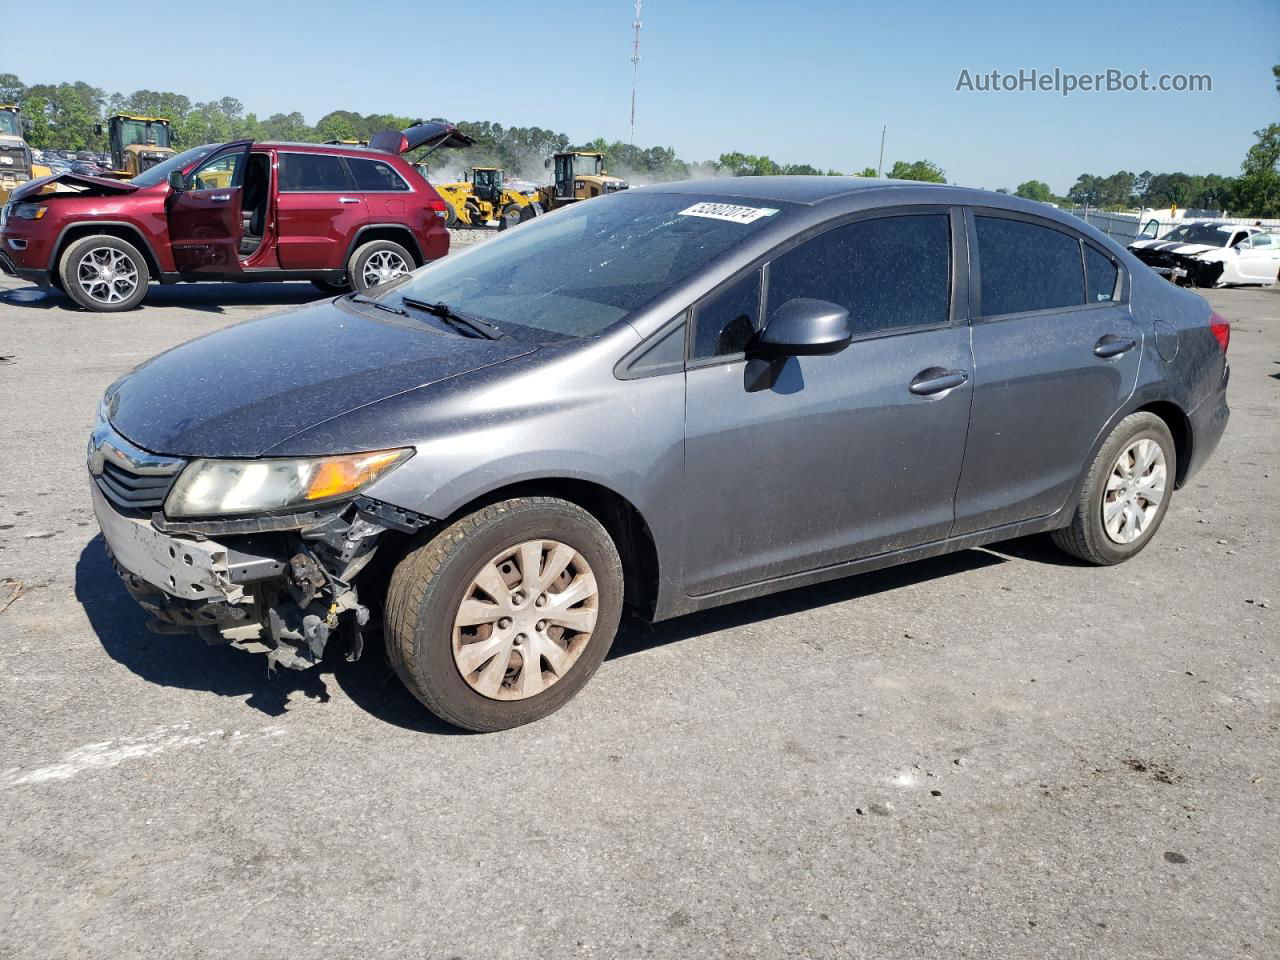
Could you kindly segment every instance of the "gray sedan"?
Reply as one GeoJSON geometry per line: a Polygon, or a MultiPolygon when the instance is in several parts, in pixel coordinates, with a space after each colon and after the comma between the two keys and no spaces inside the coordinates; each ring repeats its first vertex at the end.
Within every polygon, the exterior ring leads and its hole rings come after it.
{"type": "Polygon", "coordinates": [[[625,608],[653,620],[1007,538],[1047,531],[1065,552],[1093,564],[1117,564],[1141,550],[1157,531],[1174,491],[1211,455],[1226,424],[1229,326],[1197,296],[1167,283],[1095,229],[1038,203],[953,187],[841,178],[783,177],[668,184],[579,203],[385,285],[222,330],[153,358],[106,391],[89,447],[90,492],[105,541],[128,588],[162,629],[263,651],[274,665],[307,669],[332,647],[358,657],[367,639],[380,638],[398,675],[426,706],[453,725],[488,732],[535,720],[561,707],[603,662],[625,608]]]}

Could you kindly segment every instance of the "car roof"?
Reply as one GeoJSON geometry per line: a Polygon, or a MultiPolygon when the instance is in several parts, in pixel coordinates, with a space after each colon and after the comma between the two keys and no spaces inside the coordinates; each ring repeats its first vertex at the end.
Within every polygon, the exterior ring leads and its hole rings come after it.
{"type": "Polygon", "coordinates": [[[360,145],[334,144],[307,142],[272,141],[255,141],[253,146],[298,151],[334,154],[346,154],[362,156],[374,156],[382,158],[396,155],[383,150],[360,145]]]}

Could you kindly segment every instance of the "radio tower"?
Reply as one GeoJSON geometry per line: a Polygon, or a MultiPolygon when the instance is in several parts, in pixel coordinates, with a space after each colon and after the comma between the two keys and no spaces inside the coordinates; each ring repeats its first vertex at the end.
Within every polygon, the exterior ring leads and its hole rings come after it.
{"type": "Polygon", "coordinates": [[[638,79],[638,64],[641,58],[639,53],[640,45],[640,31],[643,25],[641,20],[642,0],[635,0],[635,19],[633,23],[634,33],[633,52],[630,58],[633,65],[633,87],[631,97],[630,131],[631,131],[630,142],[634,147],[635,139],[635,120],[636,90],[638,79]]]}

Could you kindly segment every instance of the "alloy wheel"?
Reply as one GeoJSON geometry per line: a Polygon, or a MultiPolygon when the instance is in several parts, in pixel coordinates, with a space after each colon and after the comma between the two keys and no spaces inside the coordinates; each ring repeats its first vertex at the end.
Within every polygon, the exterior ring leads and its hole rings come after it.
{"type": "Polygon", "coordinates": [[[475,691],[492,700],[520,700],[535,696],[565,676],[590,641],[598,615],[599,591],[593,572],[581,552],[555,540],[529,540],[500,552],[485,564],[467,588],[455,616],[452,633],[453,658],[460,674],[475,691]]]}
{"type": "Polygon", "coordinates": [[[1165,497],[1168,478],[1165,454],[1160,445],[1152,439],[1143,438],[1135,441],[1123,450],[1110,471],[1101,505],[1103,524],[1109,538],[1118,545],[1131,543],[1143,535],[1155,518],[1165,497]]]}
{"type": "Polygon", "coordinates": [[[388,250],[383,250],[373,253],[367,260],[363,268],[362,277],[366,287],[370,287],[387,282],[409,272],[409,268],[403,257],[396,253],[388,250]]]}
{"type": "Polygon", "coordinates": [[[77,266],[77,280],[86,295],[98,302],[106,304],[118,303],[127,300],[137,289],[139,280],[137,267],[132,258],[120,250],[110,247],[95,247],[82,256],[77,266]]]}

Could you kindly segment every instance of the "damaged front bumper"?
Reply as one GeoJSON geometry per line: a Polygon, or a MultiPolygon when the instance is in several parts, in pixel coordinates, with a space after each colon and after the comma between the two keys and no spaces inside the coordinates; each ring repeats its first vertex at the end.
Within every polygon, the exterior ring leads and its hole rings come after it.
{"type": "Polygon", "coordinates": [[[243,649],[266,653],[270,664],[303,670],[319,661],[331,639],[339,635],[346,641],[348,659],[356,659],[362,650],[364,632],[371,619],[371,609],[361,601],[356,580],[388,536],[414,534],[431,524],[430,519],[363,497],[319,511],[284,516],[201,522],[168,521],[160,512],[148,517],[138,511],[118,508],[91,479],[92,505],[114,566],[134,599],[152,616],[151,630],[162,633],[194,632],[210,643],[229,643],[243,649]]]}

